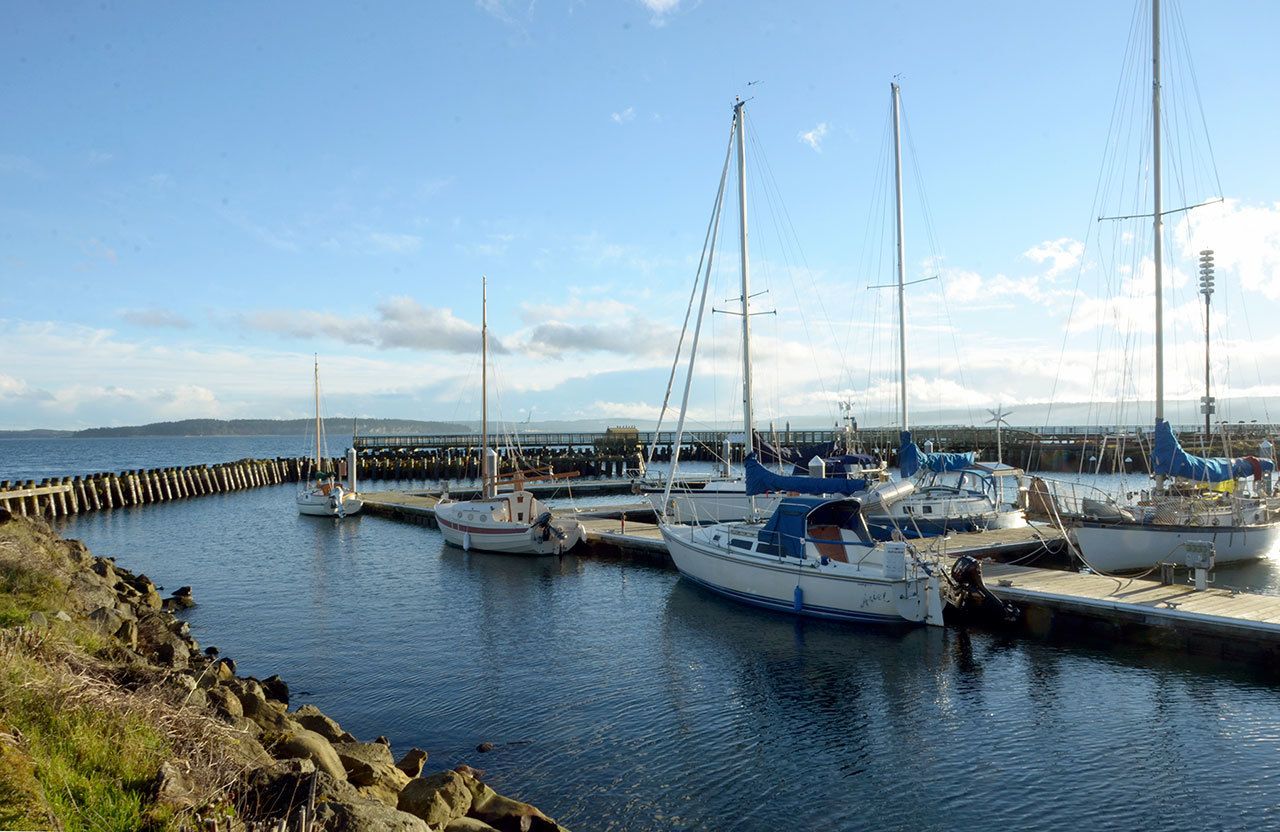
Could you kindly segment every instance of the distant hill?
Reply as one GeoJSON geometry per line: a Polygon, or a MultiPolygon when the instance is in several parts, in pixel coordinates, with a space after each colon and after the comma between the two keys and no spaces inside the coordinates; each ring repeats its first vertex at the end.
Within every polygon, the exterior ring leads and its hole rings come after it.
{"type": "MultiPolygon", "coordinates": [[[[146,436],[302,436],[313,430],[313,419],[282,420],[254,419],[221,420],[213,419],[191,419],[171,422],[159,422],[136,426],[103,427],[74,431],[37,430],[17,431],[0,431],[0,438],[100,438],[146,436]]],[[[393,419],[359,419],[354,421],[359,434],[368,435],[468,433],[472,430],[468,425],[459,423],[393,419]]],[[[348,434],[352,431],[353,420],[344,418],[324,419],[325,432],[336,434],[348,434]]]]}

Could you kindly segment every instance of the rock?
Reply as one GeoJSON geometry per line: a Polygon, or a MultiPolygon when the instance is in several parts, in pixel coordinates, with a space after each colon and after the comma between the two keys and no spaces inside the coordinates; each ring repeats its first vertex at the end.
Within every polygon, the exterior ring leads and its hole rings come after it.
{"type": "Polygon", "coordinates": [[[49,626],[48,620],[44,613],[38,610],[33,612],[29,615],[28,626],[37,630],[47,630],[49,626]]]}
{"type": "MultiPolygon", "coordinates": [[[[293,719],[303,727],[319,734],[332,742],[349,741],[344,739],[351,736],[343,731],[338,723],[326,715],[315,706],[308,704],[297,709],[292,715],[293,719]]],[[[355,740],[352,736],[350,740],[355,740]]]]}
{"type": "Polygon", "coordinates": [[[218,656],[220,651],[216,646],[210,646],[204,649],[205,655],[211,658],[214,658],[218,656]]]}
{"type": "Polygon", "coordinates": [[[470,815],[488,824],[501,832],[558,832],[559,828],[556,822],[531,805],[495,793],[487,799],[471,808],[470,815]]]}
{"type": "Polygon", "coordinates": [[[486,742],[488,741],[480,743],[476,748],[476,751],[480,753],[486,753],[491,752],[494,748],[493,742],[486,742]]]}
{"type": "Polygon", "coordinates": [[[121,622],[120,626],[114,634],[116,638],[126,645],[132,650],[136,651],[138,646],[139,636],[139,631],[137,621],[127,619],[121,622]]]}
{"type": "Polygon", "coordinates": [[[388,746],[376,742],[370,743],[333,741],[333,747],[340,757],[347,758],[367,764],[382,764],[394,767],[394,759],[388,746]]]}
{"type": "Polygon", "coordinates": [[[347,773],[348,782],[360,788],[361,793],[392,806],[397,805],[399,792],[413,779],[393,764],[390,748],[379,743],[339,743],[332,744],[347,773]]]}
{"type": "Polygon", "coordinates": [[[418,777],[421,773],[424,764],[428,758],[428,752],[415,747],[409,750],[399,761],[395,763],[396,767],[405,773],[411,778],[418,777]]]}
{"type": "Polygon", "coordinates": [[[206,693],[209,702],[217,712],[225,716],[234,723],[244,717],[243,707],[238,697],[224,686],[218,685],[208,689],[206,693]]]}
{"type": "Polygon", "coordinates": [[[109,586],[113,586],[118,580],[113,563],[107,559],[102,557],[95,557],[94,562],[91,568],[93,572],[103,578],[105,583],[109,586]]]}
{"type": "Polygon", "coordinates": [[[182,587],[167,598],[163,600],[163,609],[173,611],[195,608],[197,605],[191,593],[191,587],[182,587]]]}
{"type": "Polygon", "coordinates": [[[460,774],[450,771],[436,773],[425,778],[414,778],[400,791],[397,807],[422,819],[433,827],[445,826],[451,821],[467,814],[472,804],[472,795],[460,774]]]}
{"type": "Polygon", "coordinates": [[[173,762],[161,763],[155,784],[155,802],[163,806],[179,810],[195,808],[199,801],[195,793],[195,788],[189,775],[173,762]]]}
{"type": "Polygon", "coordinates": [[[71,616],[66,612],[62,610],[58,610],[53,617],[57,620],[66,623],[72,622],[71,616]]]}
{"type": "Polygon", "coordinates": [[[192,650],[189,643],[169,628],[167,616],[159,612],[144,608],[138,617],[138,651],[176,669],[186,669],[189,665],[189,661],[192,650]]]}
{"type": "Polygon", "coordinates": [[[274,761],[267,765],[248,769],[240,782],[243,797],[238,803],[246,808],[246,820],[273,820],[308,801],[314,780],[317,802],[352,803],[363,800],[354,787],[319,770],[312,760],[298,758],[274,761]]]}
{"type": "Polygon", "coordinates": [[[271,750],[277,758],[296,758],[312,760],[319,770],[340,781],[346,781],[346,772],[333,746],[321,735],[303,728],[294,728],[292,732],[283,735],[271,750]]]}
{"type": "Polygon", "coordinates": [[[220,659],[212,664],[209,669],[207,676],[215,682],[228,682],[235,678],[235,662],[229,659],[220,659]]]}
{"type": "Polygon", "coordinates": [[[461,777],[464,784],[472,796],[472,804],[473,808],[489,800],[497,794],[493,789],[480,780],[481,772],[467,765],[460,765],[453,770],[461,777]]]}
{"type": "Polygon", "coordinates": [[[262,681],[261,685],[267,698],[282,703],[287,706],[289,703],[289,691],[287,683],[277,675],[273,675],[262,681]]]}
{"type": "Polygon", "coordinates": [[[389,747],[390,745],[390,740],[384,735],[380,735],[375,738],[374,742],[385,745],[389,747]]]}
{"type": "Polygon", "coordinates": [[[12,520],[13,516],[9,509],[0,507],[0,525],[6,524],[12,520]]]}
{"type": "Polygon", "coordinates": [[[109,607],[101,606],[89,613],[88,618],[91,623],[98,632],[104,635],[115,635],[125,619],[114,609],[109,607]]]}
{"type": "Polygon", "coordinates": [[[484,822],[474,818],[468,817],[462,817],[452,821],[444,828],[444,832],[498,832],[495,828],[484,822]]]}
{"type": "Polygon", "coordinates": [[[368,799],[358,799],[347,802],[324,802],[317,806],[315,817],[319,829],[330,832],[431,832],[431,828],[423,820],[379,801],[368,799]]]}

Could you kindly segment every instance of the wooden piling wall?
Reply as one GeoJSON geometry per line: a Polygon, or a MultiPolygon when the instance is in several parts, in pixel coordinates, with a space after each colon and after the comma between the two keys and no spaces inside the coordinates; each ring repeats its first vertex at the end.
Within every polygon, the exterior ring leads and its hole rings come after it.
{"type": "MultiPolygon", "coordinates": [[[[0,480],[0,508],[22,516],[41,516],[51,519],[103,510],[156,504],[233,491],[309,481],[317,469],[314,458],[283,458],[245,459],[217,464],[128,470],[20,481],[0,480]]],[[[434,481],[473,480],[479,477],[481,456],[478,447],[410,455],[362,456],[357,459],[358,484],[373,481],[434,481]]],[[[621,478],[635,471],[641,461],[636,456],[567,450],[539,452],[516,461],[515,455],[499,454],[498,474],[533,468],[549,469],[556,473],[578,472],[582,478],[621,478]]],[[[325,460],[325,470],[336,471],[341,479],[347,479],[346,457],[325,460]]]]}

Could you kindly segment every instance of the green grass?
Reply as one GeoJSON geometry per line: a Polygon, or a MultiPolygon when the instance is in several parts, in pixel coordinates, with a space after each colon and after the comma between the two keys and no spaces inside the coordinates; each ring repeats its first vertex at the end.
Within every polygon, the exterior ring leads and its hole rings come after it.
{"type": "MultiPolygon", "coordinates": [[[[67,832],[108,832],[167,828],[167,817],[148,814],[150,789],[160,765],[170,755],[165,737],[141,715],[96,701],[70,678],[59,678],[60,672],[46,667],[32,657],[12,653],[0,679],[0,720],[22,739],[22,751],[27,759],[24,768],[31,775],[24,778],[0,769],[0,798],[8,797],[6,790],[19,797],[30,794],[30,777],[38,784],[45,806],[67,832]]],[[[14,801],[0,799],[0,821],[9,814],[31,813],[29,806],[24,809],[21,799],[14,801]]]]}
{"type": "Polygon", "coordinates": [[[0,564],[0,627],[9,627],[26,623],[33,611],[48,613],[54,610],[58,599],[65,590],[65,584],[55,577],[13,564],[0,564]]]}

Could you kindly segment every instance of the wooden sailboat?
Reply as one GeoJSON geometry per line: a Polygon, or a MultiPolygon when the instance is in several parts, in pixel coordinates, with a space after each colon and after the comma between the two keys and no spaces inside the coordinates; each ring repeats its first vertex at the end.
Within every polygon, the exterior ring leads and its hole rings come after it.
{"type": "MultiPolygon", "coordinates": [[[[314,475],[296,495],[296,502],[299,513],[303,515],[341,518],[358,513],[362,509],[363,503],[355,488],[355,472],[352,466],[347,487],[343,486],[334,472],[325,470],[323,428],[320,412],[318,362],[316,357],[313,378],[315,409],[314,442],[314,475]]],[[[354,458],[350,458],[349,465],[354,466],[354,458]]]]}
{"type": "Polygon", "coordinates": [[[528,555],[551,555],[566,552],[579,542],[583,531],[575,519],[557,518],[523,487],[526,474],[538,478],[562,478],[569,475],[542,474],[538,472],[520,472],[509,478],[511,490],[500,490],[500,478],[496,475],[498,455],[489,445],[487,413],[487,278],[482,278],[482,345],[481,494],[475,499],[458,501],[443,499],[435,508],[437,524],[446,541],[466,550],[528,555]]]}

